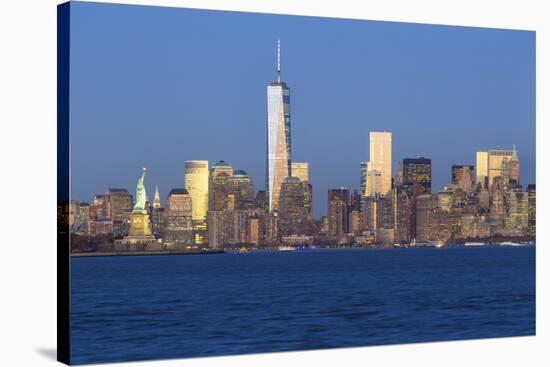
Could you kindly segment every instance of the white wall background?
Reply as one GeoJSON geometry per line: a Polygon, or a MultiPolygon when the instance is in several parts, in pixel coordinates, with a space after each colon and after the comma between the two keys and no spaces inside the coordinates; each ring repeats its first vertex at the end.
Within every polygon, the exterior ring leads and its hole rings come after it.
{"type": "MultiPolygon", "coordinates": [[[[56,244],[55,240],[56,210],[56,7],[57,1],[45,0],[10,1],[0,3],[0,270],[0,366],[38,366],[55,364],[56,342],[56,244]],[[24,222],[31,217],[32,223],[24,222]]],[[[378,347],[371,347],[310,352],[299,352],[121,364],[115,366],[303,366],[307,365],[328,366],[402,365],[413,366],[548,366],[550,341],[549,264],[549,228],[545,225],[550,219],[548,191],[548,164],[544,165],[550,149],[541,142],[549,140],[548,128],[543,125],[548,122],[550,25],[545,1],[400,0],[372,1],[268,0],[166,0],[162,1],[124,1],[131,3],[321,16],[537,30],[537,175],[538,197],[537,286],[537,337],[530,337],[378,347]]]]}

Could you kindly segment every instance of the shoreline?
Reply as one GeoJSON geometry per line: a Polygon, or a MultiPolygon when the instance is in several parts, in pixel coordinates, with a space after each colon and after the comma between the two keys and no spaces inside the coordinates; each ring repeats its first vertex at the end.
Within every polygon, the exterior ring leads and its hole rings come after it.
{"type": "MultiPolygon", "coordinates": [[[[200,251],[171,250],[155,251],[131,251],[108,252],[102,251],[94,252],[81,252],[71,253],[70,257],[80,258],[93,257],[108,257],[141,256],[155,256],[178,255],[207,255],[230,254],[238,254],[238,248],[233,249],[200,251]]],[[[373,249],[388,250],[392,249],[399,250],[405,250],[424,249],[431,248],[435,249],[468,248],[493,248],[528,247],[535,247],[535,244],[525,244],[518,246],[513,246],[494,244],[487,244],[476,246],[452,245],[448,245],[440,247],[430,246],[415,246],[405,247],[383,246],[373,246],[359,247],[349,246],[305,248],[305,249],[298,248],[297,251],[301,252],[305,252],[313,250],[335,250],[350,249],[354,250],[367,249],[373,249]]],[[[276,248],[253,248],[246,252],[278,252],[276,248]]]]}
{"type": "Polygon", "coordinates": [[[226,252],[222,250],[202,251],[191,251],[169,250],[163,251],[151,251],[115,252],[81,252],[71,253],[70,257],[80,258],[93,257],[108,257],[131,256],[155,256],[178,255],[210,255],[225,254],[226,252]]]}

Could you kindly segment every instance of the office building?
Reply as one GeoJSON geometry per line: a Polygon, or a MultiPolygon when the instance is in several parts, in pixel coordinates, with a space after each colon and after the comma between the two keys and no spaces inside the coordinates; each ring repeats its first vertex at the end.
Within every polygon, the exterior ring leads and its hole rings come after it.
{"type": "Polygon", "coordinates": [[[267,137],[266,188],[268,200],[268,208],[270,212],[277,211],[278,208],[281,185],[285,178],[291,176],[291,126],[290,103],[290,90],[286,83],[281,80],[280,57],[280,40],[278,43],[278,57],[276,81],[272,82],[267,88],[267,104],[268,108],[267,131],[267,137]]]}
{"type": "Polygon", "coordinates": [[[202,246],[206,241],[206,217],[208,209],[209,180],[208,161],[194,160],[196,161],[185,161],[185,188],[191,197],[192,201],[192,212],[193,226],[195,233],[195,243],[202,246]]]}
{"type": "Polygon", "coordinates": [[[309,180],[309,166],[308,162],[292,162],[291,165],[291,172],[293,177],[299,178],[301,182],[302,181],[308,182],[309,180]]]}
{"type": "Polygon", "coordinates": [[[308,183],[303,181],[296,177],[287,177],[283,182],[281,189],[278,216],[279,221],[278,228],[280,236],[288,236],[298,234],[304,234],[308,231],[309,216],[307,204],[308,200],[308,183]]]}
{"type": "Polygon", "coordinates": [[[192,197],[186,189],[179,188],[171,190],[166,200],[165,210],[162,214],[161,227],[162,236],[165,242],[170,243],[193,244],[193,223],[192,218],[193,212],[192,208],[193,206],[192,197]]]}
{"type": "MultiPolygon", "coordinates": [[[[369,136],[370,138],[370,155],[368,165],[367,172],[377,172],[376,176],[379,177],[379,185],[371,185],[370,191],[376,194],[386,195],[391,188],[392,172],[392,136],[391,132],[370,132],[369,136]]],[[[367,176],[367,196],[369,196],[369,181],[367,176]]]]}
{"type": "Polygon", "coordinates": [[[489,173],[488,172],[488,152],[484,151],[479,151],[481,152],[476,152],[476,184],[481,184],[482,187],[488,188],[489,184],[488,177],[489,173]]]}
{"type": "Polygon", "coordinates": [[[419,184],[423,188],[425,192],[431,192],[431,183],[432,179],[431,168],[431,159],[422,157],[417,158],[407,158],[403,159],[403,185],[409,189],[411,189],[414,184],[419,184]]]}
{"type": "Polygon", "coordinates": [[[250,209],[254,207],[255,193],[253,182],[251,177],[243,170],[236,170],[233,174],[226,179],[226,189],[228,204],[228,208],[232,210],[250,209]]]}
{"type": "Polygon", "coordinates": [[[349,217],[348,211],[349,201],[349,189],[341,187],[340,188],[330,189],[328,191],[328,235],[333,236],[342,236],[348,233],[349,227],[348,223],[349,217]]]}

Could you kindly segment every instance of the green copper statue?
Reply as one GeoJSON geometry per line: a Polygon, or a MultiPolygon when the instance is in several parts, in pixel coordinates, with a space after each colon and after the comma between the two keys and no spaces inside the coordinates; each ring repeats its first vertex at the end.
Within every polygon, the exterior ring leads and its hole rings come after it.
{"type": "Polygon", "coordinates": [[[138,181],[136,188],[136,198],[134,208],[133,207],[133,212],[141,212],[145,211],[146,199],[146,190],[144,185],[144,181],[146,170],[145,166],[144,168],[143,166],[142,174],[138,181]]]}

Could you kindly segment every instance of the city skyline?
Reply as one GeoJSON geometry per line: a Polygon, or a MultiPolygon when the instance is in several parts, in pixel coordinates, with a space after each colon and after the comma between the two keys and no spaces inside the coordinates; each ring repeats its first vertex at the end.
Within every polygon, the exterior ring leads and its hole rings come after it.
{"type": "MultiPolygon", "coordinates": [[[[329,104],[320,93],[313,93],[312,88],[326,87],[327,92],[340,85],[338,81],[331,77],[330,68],[324,68],[322,74],[323,83],[310,79],[309,81],[300,74],[306,72],[308,66],[314,69],[325,65],[322,60],[314,56],[307,57],[299,50],[300,41],[298,35],[292,34],[288,36],[280,35],[285,49],[285,66],[285,79],[293,88],[293,100],[292,153],[294,160],[309,163],[309,174],[313,189],[313,206],[314,216],[318,218],[326,212],[326,193],[329,188],[344,186],[352,190],[359,189],[360,175],[360,162],[369,160],[369,142],[368,135],[370,131],[393,131],[393,167],[397,167],[397,160],[422,156],[432,158],[433,170],[432,190],[437,191],[450,181],[450,170],[452,165],[476,165],[476,152],[501,149],[509,149],[514,143],[519,149],[519,157],[522,163],[522,184],[535,183],[534,158],[534,105],[525,105],[534,91],[534,85],[530,79],[534,75],[534,71],[524,67],[531,65],[533,54],[528,52],[523,55],[524,59],[518,60],[519,56],[512,57],[513,62],[503,59],[504,65],[498,64],[504,69],[490,72],[485,64],[495,60],[499,56],[513,52],[498,41],[502,41],[498,33],[504,33],[506,40],[512,35],[514,45],[534,51],[534,35],[524,36],[530,32],[481,29],[475,29],[475,33],[479,33],[483,41],[468,39],[474,42],[469,49],[464,43],[458,42],[462,52],[475,49],[492,38],[502,49],[496,50],[497,55],[487,56],[476,61],[469,58],[463,60],[471,63],[470,67],[474,75],[486,71],[488,75],[481,74],[481,81],[470,86],[476,86],[475,90],[465,90],[465,85],[455,80],[463,89],[455,95],[460,103],[479,107],[468,94],[482,95],[486,105],[478,110],[458,106],[456,110],[450,108],[453,114],[461,116],[466,110],[472,121],[465,120],[456,122],[458,117],[448,117],[446,121],[455,121],[455,123],[430,122],[413,124],[416,132],[423,136],[422,140],[415,137],[411,132],[407,117],[395,118],[395,111],[386,111],[385,115],[379,114],[378,118],[370,110],[359,112],[354,109],[366,103],[373,110],[380,101],[375,98],[376,103],[368,104],[352,93],[355,89],[351,87],[337,92],[347,96],[353,103],[346,104],[334,97],[339,103],[333,104],[329,110],[323,104],[329,104]],[[487,88],[494,91],[495,97],[485,96],[481,90],[488,87],[483,85],[482,81],[493,80],[495,78],[518,79],[509,82],[516,87],[504,94],[494,86],[487,88]],[[500,74],[509,68],[522,66],[520,72],[506,78],[500,74]],[[488,131],[482,125],[475,130],[471,127],[484,121],[491,121],[488,131]],[[503,103],[510,98],[516,102],[516,109],[503,103]],[[511,115],[517,122],[502,123],[511,120],[506,114],[511,115]],[[494,108],[498,105],[501,110],[496,114],[494,108]],[[326,116],[314,115],[323,111],[326,116]],[[312,60],[316,62],[312,65],[307,64],[312,60]],[[336,144],[334,150],[329,144],[336,144]],[[455,138],[445,137],[445,133],[455,138]],[[518,97],[522,93],[527,96],[518,97]],[[467,134],[459,130],[465,129],[467,134]],[[493,133],[496,128],[498,133],[493,133]],[[517,74],[524,78],[519,78],[517,74]]],[[[225,81],[221,87],[224,96],[237,84],[228,82],[245,77],[243,87],[238,89],[236,94],[247,101],[246,106],[241,105],[237,112],[223,108],[223,103],[228,103],[212,97],[206,97],[207,85],[203,85],[191,83],[197,93],[191,95],[193,99],[186,98],[183,107],[188,108],[202,98],[209,100],[213,99],[216,104],[222,103],[221,109],[231,114],[222,119],[200,109],[205,127],[196,131],[198,123],[186,122],[183,112],[168,114],[166,110],[170,110],[174,105],[182,108],[182,101],[173,98],[176,96],[162,95],[167,99],[154,101],[155,107],[150,106],[144,110],[141,105],[138,109],[132,97],[136,97],[136,93],[128,90],[128,100],[133,102],[133,109],[122,110],[129,103],[122,101],[122,106],[114,107],[100,97],[97,109],[89,114],[83,98],[91,91],[75,90],[75,111],[72,118],[81,121],[91,119],[98,122],[83,123],[79,122],[79,131],[73,131],[73,165],[74,169],[72,190],[74,198],[85,201],[110,187],[124,187],[130,190],[135,179],[135,169],[145,164],[149,168],[148,191],[152,193],[155,186],[159,186],[162,203],[172,188],[183,187],[181,181],[184,161],[196,159],[208,160],[211,164],[220,160],[228,161],[235,169],[241,169],[249,173],[253,180],[257,190],[266,189],[262,185],[265,172],[265,125],[267,107],[265,100],[265,86],[273,79],[275,60],[274,44],[280,33],[285,33],[279,29],[264,37],[252,40],[261,44],[260,48],[250,47],[259,51],[248,57],[257,57],[263,61],[258,61],[258,67],[252,67],[254,77],[246,77],[241,66],[232,59],[239,52],[247,49],[245,42],[252,41],[245,37],[234,52],[226,47],[227,58],[218,62],[209,58],[209,69],[204,71],[205,75],[212,75],[212,80],[222,76],[216,68],[226,62],[230,63],[235,78],[225,75],[221,79],[225,81]],[[137,149],[128,153],[130,146],[120,139],[130,133],[130,142],[136,139],[150,139],[147,149],[137,149]],[[119,157],[106,154],[94,144],[94,139],[89,139],[90,130],[102,138],[101,143],[106,143],[105,152],[116,152],[119,157]],[[93,119],[99,115],[105,117],[110,112],[115,112],[118,125],[106,126],[103,118],[93,119]],[[227,131],[224,121],[239,121],[241,112],[247,116],[241,127],[233,124],[234,131],[227,131]],[[145,111],[151,121],[159,121],[160,127],[141,118],[135,123],[134,114],[145,111]],[[107,167],[102,171],[104,164],[98,165],[106,157],[111,157],[114,167],[107,167]],[[108,133],[105,137],[98,135],[96,129],[108,133]],[[235,151],[247,150],[248,145],[252,147],[250,151],[242,152],[235,151]],[[202,130],[208,130],[207,137],[202,130]],[[164,121],[173,121],[167,125],[164,121]],[[186,137],[191,130],[191,137],[186,137]]],[[[378,37],[385,34],[392,34],[391,28],[399,28],[416,33],[426,34],[425,30],[441,31],[456,42],[461,37],[460,32],[470,33],[474,31],[459,27],[427,26],[394,23],[390,25],[367,21],[365,26],[352,21],[352,27],[339,24],[338,20],[297,17],[304,22],[313,24],[312,29],[328,27],[337,25],[346,28],[371,30],[378,37]]],[[[418,105],[412,112],[412,120],[420,121],[424,111],[429,111],[436,102],[454,106],[449,100],[438,97],[435,93],[421,88],[418,92],[423,97],[416,101],[418,105]],[[426,102],[429,98],[434,98],[432,107],[426,102]]],[[[102,67],[85,63],[74,72],[76,78],[80,79],[79,88],[97,85],[82,74],[88,71],[92,71],[91,75],[97,76],[102,67]]],[[[176,19],[182,19],[188,16],[195,20],[200,18],[206,11],[178,9],[175,15],[171,15],[169,24],[176,24],[176,19]]],[[[368,83],[360,97],[373,97],[373,91],[377,91],[391,101],[396,98],[381,88],[380,79],[370,90],[368,83]]],[[[166,73],[149,64],[154,58],[149,57],[147,63],[137,59],[134,72],[151,70],[166,77],[166,73]]],[[[291,27],[295,21],[283,16],[275,18],[267,15],[254,15],[271,22],[281,23],[289,22],[291,27]]],[[[181,70],[175,64],[168,67],[172,71],[179,69],[173,76],[187,78],[186,67],[180,64],[181,70]]],[[[91,49],[112,45],[100,33],[99,41],[92,42],[91,49]],[[106,41],[102,46],[96,43],[106,41]]],[[[139,9],[133,9],[130,15],[130,25],[144,16],[139,9]]],[[[313,51],[320,51],[324,48],[324,53],[330,53],[332,62],[335,57],[326,44],[318,43],[313,51]]],[[[417,87],[412,80],[405,79],[400,85],[410,92],[417,87]]],[[[163,52],[176,52],[169,41],[159,46],[163,52]]],[[[85,57],[89,51],[79,49],[76,43],[75,57],[85,57]]],[[[86,28],[76,28],[75,37],[86,37],[86,28]]],[[[162,9],[157,9],[150,17],[160,19],[164,17],[162,9]]],[[[395,83],[394,75],[386,73],[386,82],[395,83]]],[[[150,77],[141,75],[148,82],[147,86],[154,86],[155,82],[150,77]]],[[[215,13],[217,20],[224,20],[224,12],[206,12],[215,13]]],[[[405,105],[407,110],[411,108],[410,101],[400,100],[400,106],[405,105]]],[[[373,78],[375,73],[366,71],[362,77],[373,78]]],[[[432,68],[431,72],[441,78],[441,70],[432,68]]],[[[206,52],[191,37],[191,42],[202,52],[206,52]]],[[[421,67],[420,74],[426,76],[428,68],[422,70],[422,65],[415,65],[421,67]]],[[[246,14],[239,14],[238,20],[246,19],[246,14]]],[[[401,42],[397,48],[410,49],[401,42]]],[[[105,15],[99,11],[94,15],[100,18],[105,15]]],[[[319,40],[311,36],[310,40],[321,42],[322,33],[319,40]]],[[[341,50],[342,46],[331,44],[330,46],[341,50]]],[[[374,45],[379,48],[385,46],[379,43],[374,45]]],[[[106,120],[114,123],[111,115],[106,120]]],[[[361,57],[361,61],[368,63],[367,59],[361,57]]],[[[466,79],[471,82],[471,76],[466,75],[466,79]]],[[[350,30],[346,29],[342,33],[348,34],[350,30]]],[[[107,27],[112,26],[107,18],[107,27]]],[[[223,97],[233,102],[234,98],[223,97]]],[[[414,99],[420,95],[409,95],[414,99]]],[[[179,91],[178,96],[187,94],[179,91]]],[[[345,44],[353,51],[351,44],[345,44]]],[[[343,78],[349,84],[351,79],[343,78]]],[[[369,37],[369,32],[361,34],[369,37]]],[[[99,92],[93,88],[91,93],[99,92]]],[[[135,45],[136,49],[144,45],[135,45]]],[[[239,57],[239,62],[243,61],[243,57],[239,57]]],[[[432,51],[431,56],[438,56],[432,51]]],[[[435,80],[427,79],[433,84],[435,80]]],[[[395,176],[395,168],[391,175],[395,176]]],[[[166,28],[159,31],[166,32],[166,28]]],[[[412,43],[419,43],[418,39],[412,43]]],[[[417,57],[422,58],[420,53],[417,57]]]]}

